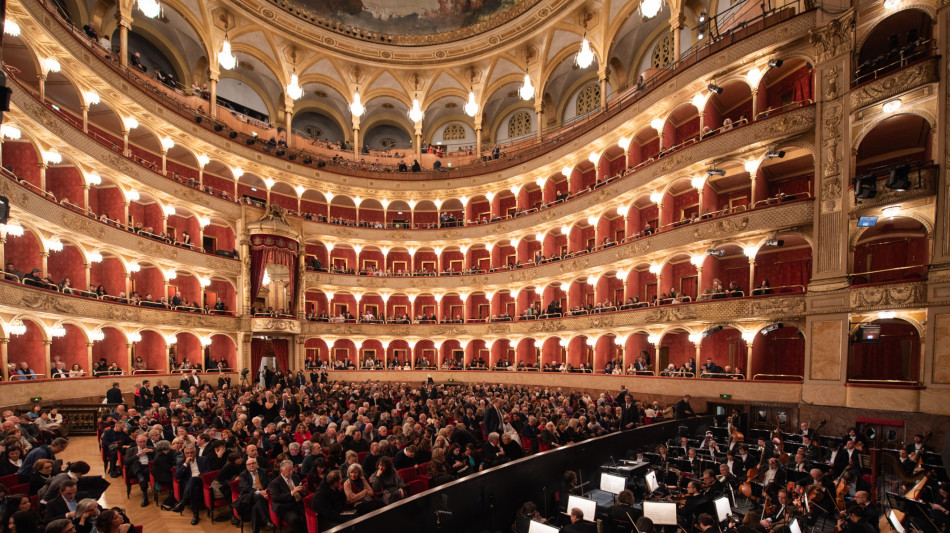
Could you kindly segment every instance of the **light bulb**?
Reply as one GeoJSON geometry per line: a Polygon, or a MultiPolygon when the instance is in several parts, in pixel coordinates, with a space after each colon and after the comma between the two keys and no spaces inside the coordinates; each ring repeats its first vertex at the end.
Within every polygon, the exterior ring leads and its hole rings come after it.
{"type": "Polygon", "coordinates": [[[659,12],[662,6],[662,0],[643,0],[640,5],[641,14],[645,18],[649,19],[655,17],[659,12]]]}
{"type": "Polygon", "coordinates": [[[161,6],[157,0],[138,0],[137,4],[139,8],[146,17],[151,18],[155,18],[161,15],[161,6]]]}

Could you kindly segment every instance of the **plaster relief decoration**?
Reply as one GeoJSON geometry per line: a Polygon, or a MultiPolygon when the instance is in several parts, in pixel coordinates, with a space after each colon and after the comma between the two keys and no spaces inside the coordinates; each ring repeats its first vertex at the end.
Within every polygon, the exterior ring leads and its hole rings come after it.
{"type": "Polygon", "coordinates": [[[922,282],[916,283],[906,283],[883,286],[855,288],[850,291],[850,304],[852,309],[863,308],[894,308],[921,305],[926,301],[926,284],[922,282]]]}
{"type": "Polygon", "coordinates": [[[922,85],[937,81],[935,61],[925,61],[909,68],[900,70],[888,76],[863,85],[850,95],[852,112],[863,107],[900,94],[922,85]]]}
{"type": "Polygon", "coordinates": [[[299,333],[300,331],[300,325],[299,321],[293,320],[267,319],[255,319],[253,322],[253,331],[273,331],[299,333]]]}
{"type": "Polygon", "coordinates": [[[846,52],[850,50],[853,42],[852,35],[856,18],[853,9],[849,9],[846,14],[832,21],[824,27],[809,31],[810,43],[815,47],[819,63],[823,62],[846,52]]]}
{"type": "Polygon", "coordinates": [[[841,151],[840,144],[842,136],[843,106],[839,99],[839,79],[843,70],[838,64],[824,71],[824,96],[830,100],[824,104],[822,121],[823,133],[822,143],[823,151],[822,172],[823,180],[821,186],[821,209],[823,214],[840,210],[841,206],[839,202],[842,191],[841,176],[841,151]]]}

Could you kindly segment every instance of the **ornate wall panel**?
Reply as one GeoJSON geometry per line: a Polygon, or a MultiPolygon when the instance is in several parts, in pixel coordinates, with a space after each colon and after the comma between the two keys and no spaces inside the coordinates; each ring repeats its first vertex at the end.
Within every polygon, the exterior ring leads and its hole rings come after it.
{"type": "Polygon", "coordinates": [[[842,379],[842,354],[847,354],[847,347],[842,344],[847,332],[844,328],[846,323],[846,319],[835,320],[815,321],[811,323],[810,357],[809,380],[825,380],[836,381],[842,379]]]}
{"type": "Polygon", "coordinates": [[[932,58],[902,69],[860,86],[850,93],[850,111],[854,112],[863,107],[877,103],[912,89],[938,80],[938,58],[932,58]]]}

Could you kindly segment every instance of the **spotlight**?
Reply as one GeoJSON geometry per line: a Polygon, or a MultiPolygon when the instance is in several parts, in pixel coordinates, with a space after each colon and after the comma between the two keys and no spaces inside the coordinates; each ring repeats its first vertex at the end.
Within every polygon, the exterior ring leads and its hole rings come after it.
{"type": "Polygon", "coordinates": [[[784,245],[784,240],[778,239],[770,239],[766,240],[765,245],[768,246],[780,247],[784,245]]]}
{"type": "Polygon", "coordinates": [[[722,94],[723,90],[723,88],[713,83],[710,83],[707,87],[708,90],[713,93],[718,94],[722,94]]]}
{"type": "Polygon", "coordinates": [[[291,161],[295,161],[297,159],[297,155],[296,154],[292,154],[287,158],[291,161]]]}
{"type": "Polygon", "coordinates": [[[784,158],[784,157],[786,153],[785,151],[770,151],[765,154],[766,159],[767,158],[784,158]]]}
{"type": "Polygon", "coordinates": [[[768,62],[768,67],[773,68],[780,68],[783,64],[783,60],[781,59],[773,59],[768,62]]]}
{"type": "MultiPolygon", "coordinates": [[[[250,146],[254,144],[255,143],[255,139],[250,137],[246,139],[246,145],[250,146]]],[[[236,133],[235,136],[236,138],[236,133]]]]}
{"type": "Polygon", "coordinates": [[[197,115],[194,118],[195,123],[196,123],[200,124],[202,121],[203,120],[201,116],[197,115]]]}
{"type": "Polygon", "coordinates": [[[700,29],[697,36],[697,40],[702,40],[704,37],[704,33],[703,29],[700,29]]]}
{"type": "Polygon", "coordinates": [[[239,134],[235,131],[231,131],[228,135],[230,139],[236,139],[238,135],[239,134]]]}
{"type": "Polygon", "coordinates": [[[908,175],[910,170],[910,166],[906,164],[902,164],[892,169],[885,185],[890,189],[901,192],[909,189],[911,184],[908,175]]]}
{"type": "Polygon", "coordinates": [[[869,199],[874,198],[877,194],[877,182],[876,177],[872,174],[867,174],[856,177],[854,180],[854,193],[855,199],[869,199]]]}
{"type": "Polygon", "coordinates": [[[711,169],[707,171],[707,175],[710,176],[725,176],[726,172],[725,170],[717,169],[711,169]]]}
{"type": "Polygon", "coordinates": [[[706,21],[707,17],[707,13],[704,11],[702,11],[699,16],[699,22],[702,23],[706,21]]]}
{"type": "Polygon", "coordinates": [[[724,256],[726,250],[722,250],[710,249],[706,251],[706,254],[712,256],[720,257],[724,256]]]}
{"type": "Polygon", "coordinates": [[[703,332],[702,337],[706,338],[717,332],[721,331],[724,327],[720,325],[710,328],[703,332]]]}
{"type": "Polygon", "coordinates": [[[223,125],[219,124],[215,124],[213,128],[215,132],[219,132],[223,131],[224,128],[223,125]]]}
{"type": "Polygon", "coordinates": [[[312,162],[313,162],[311,158],[307,157],[308,158],[303,159],[303,164],[308,165],[312,164],[312,162]]]}
{"type": "Polygon", "coordinates": [[[278,150],[274,152],[277,157],[282,157],[285,155],[285,151],[283,150],[278,150]]]}
{"type": "Polygon", "coordinates": [[[777,330],[783,328],[783,324],[781,323],[775,323],[768,326],[767,326],[761,330],[762,335],[765,336],[772,332],[777,330]]]}

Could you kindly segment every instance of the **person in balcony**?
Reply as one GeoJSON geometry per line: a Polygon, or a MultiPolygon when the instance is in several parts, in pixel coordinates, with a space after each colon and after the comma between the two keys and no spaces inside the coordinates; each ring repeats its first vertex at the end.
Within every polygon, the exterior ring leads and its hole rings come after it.
{"type": "Polygon", "coordinates": [[[133,363],[133,369],[139,371],[147,369],[147,365],[144,361],[141,356],[136,356],[136,357],[133,363]]]}
{"type": "Polygon", "coordinates": [[[184,231],[182,234],[182,240],[180,241],[182,245],[187,246],[191,246],[191,237],[188,231],[184,231]]]}
{"type": "Polygon", "coordinates": [[[58,379],[65,378],[69,377],[68,373],[65,369],[65,365],[61,362],[56,362],[51,373],[51,378],[58,379]]]}
{"type": "Polygon", "coordinates": [[[45,288],[46,285],[42,277],[42,271],[38,268],[33,268],[22,280],[24,284],[36,287],[45,288]]]}
{"type": "Polygon", "coordinates": [[[16,371],[15,379],[22,380],[34,380],[39,379],[39,375],[34,372],[26,361],[21,361],[16,371]]]}
{"type": "Polygon", "coordinates": [[[123,375],[124,371],[120,368],[116,362],[114,362],[109,365],[107,370],[110,375],[123,375]]]}
{"type": "Polygon", "coordinates": [[[13,263],[11,262],[6,264],[4,274],[4,279],[20,282],[24,279],[24,273],[21,271],[16,269],[13,263]]]}
{"type": "Polygon", "coordinates": [[[767,279],[763,279],[759,286],[752,291],[752,295],[765,295],[772,294],[772,290],[771,290],[769,281],[767,279]]]}
{"type": "Polygon", "coordinates": [[[744,295],[743,289],[739,286],[737,282],[731,281],[727,293],[729,297],[743,297],[744,295]]]}
{"type": "Polygon", "coordinates": [[[81,377],[85,376],[85,372],[82,368],[78,363],[74,363],[71,368],[69,372],[69,377],[81,377]]]}
{"type": "Polygon", "coordinates": [[[641,233],[644,237],[645,236],[651,235],[655,233],[654,229],[648,221],[644,227],[643,232],[641,233]]]}
{"type": "Polygon", "coordinates": [[[724,119],[722,127],[721,126],[721,131],[724,132],[730,131],[733,127],[733,121],[729,118],[728,117],[724,119]]]}
{"type": "Polygon", "coordinates": [[[131,56],[131,60],[130,62],[132,67],[136,68],[142,72],[147,72],[147,67],[141,63],[141,57],[140,52],[136,52],[131,56]]]}

